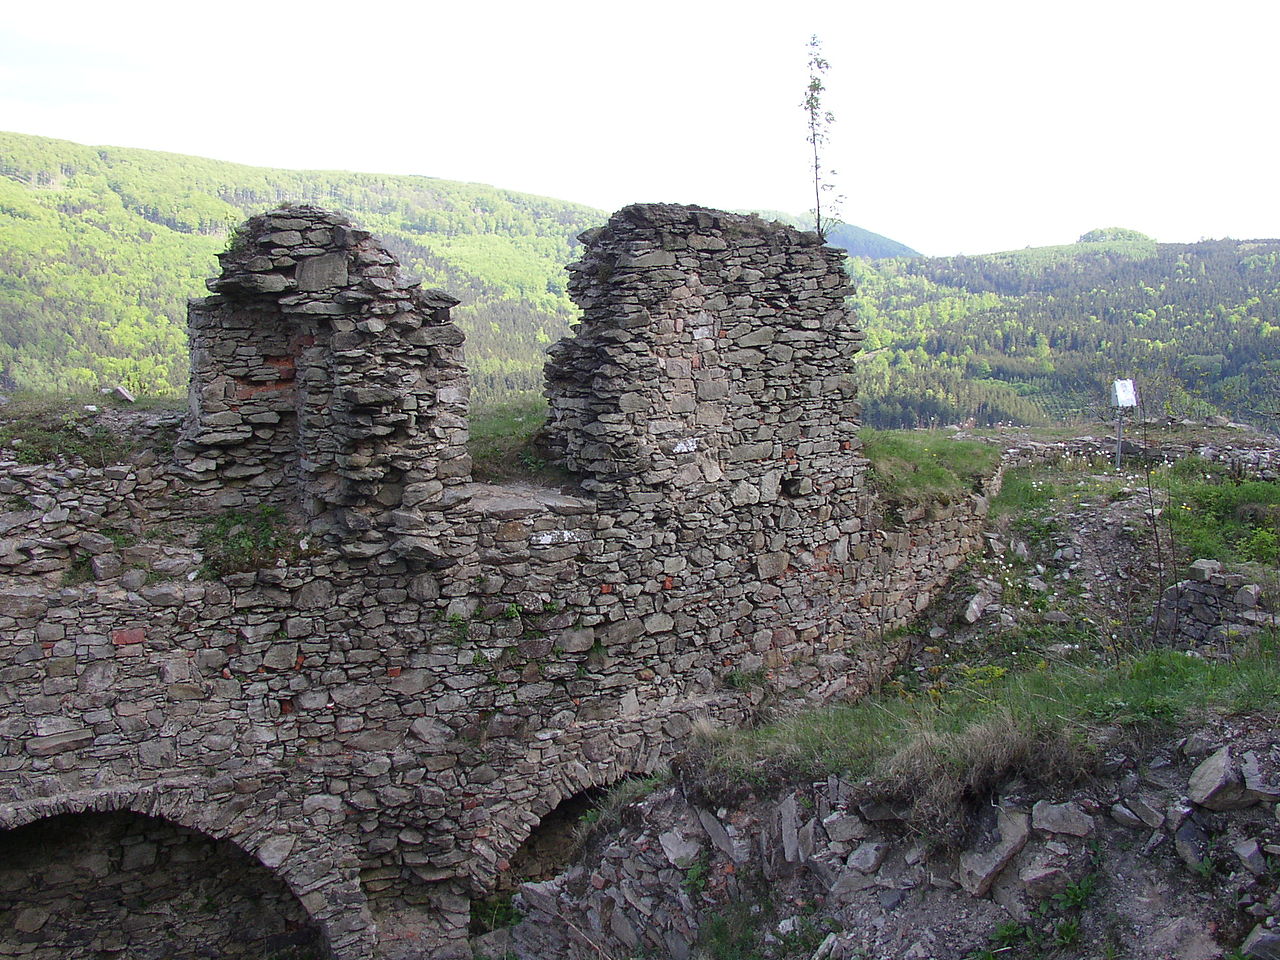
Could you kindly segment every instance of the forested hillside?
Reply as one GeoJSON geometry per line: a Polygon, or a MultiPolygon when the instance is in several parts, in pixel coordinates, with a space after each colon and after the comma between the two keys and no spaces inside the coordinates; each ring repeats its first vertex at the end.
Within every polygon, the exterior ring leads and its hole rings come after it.
{"type": "Polygon", "coordinates": [[[207,295],[203,281],[216,273],[215,254],[225,247],[228,230],[252,214],[283,202],[307,201],[340,210],[376,233],[426,285],[443,287],[464,301],[456,313],[468,336],[468,358],[478,393],[498,396],[539,387],[543,348],[565,332],[575,311],[565,292],[564,264],[575,258],[576,234],[604,221],[605,213],[584,206],[482,186],[421,177],[266,169],[141,150],[91,147],[19,134],[0,133],[0,382],[33,389],[72,390],[119,382],[141,394],[184,390],[187,373],[185,308],[187,297],[207,295]]]}
{"type": "Polygon", "coordinates": [[[1112,378],[1135,377],[1148,411],[1203,414],[1220,412],[1264,423],[1280,414],[1280,241],[1209,240],[1194,244],[1159,244],[1133,231],[1092,231],[1087,242],[980,256],[849,261],[857,289],[856,308],[869,337],[860,370],[867,423],[887,427],[936,423],[1017,421],[1033,423],[1093,412],[1103,405],[1112,378]]]}
{"type": "MultiPolygon", "coordinates": [[[[203,294],[230,229],[250,215],[283,202],[305,201],[340,210],[381,237],[414,275],[463,299],[456,315],[465,330],[475,397],[482,402],[539,393],[545,348],[565,333],[577,310],[566,295],[564,266],[575,258],[578,233],[605,220],[604,211],[485,186],[420,177],[255,168],[200,158],[0,133],[0,386],[72,392],[117,383],[144,394],[182,391],[187,377],[185,303],[203,294]]],[[[1135,377],[1149,409],[1205,414],[1216,410],[1259,421],[1280,411],[1280,241],[1206,241],[1191,245],[1160,244],[1129,229],[1093,230],[1075,244],[979,256],[923,259],[902,244],[849,225],[838,225],[828,240],[850,250],[856,309],[868,337],[860,368],[866,421],[884,427],[956,422],[1043,421],[1091,411],[1101,405],[1112,377],[1135,377]]],[[[773,211],[760,211],[765,218],[801,221],[773,211]]]]}
{"type": "MultiPolygon", "coordinates": [[[[565,265],[576,258],[577,234],[604,221],[607,213],[583,206],[489,187],[422,177],[256,168],[194,157],[115,147],[94,147],[20,134],[0,133],[0,386],[71,392],[119,382],[137,393],[167,393],[186,388],[185,304],[188,297],[206,295],[204,280],[217,272],[215,254],[224,248],[229,230],[248,216],[284,202],[310,202],[341,211],[378,235],[424,285],[441,287],[463,300],[455,315],[468,336],[467,353],[475,397],[486,402],[540,390],[545,347],[566,333],[576,310],[565,291],[565,265]]],[[[832,240],[863,256],[910,254],[910,248],[856,227],[842,226],[832,240]]]]}

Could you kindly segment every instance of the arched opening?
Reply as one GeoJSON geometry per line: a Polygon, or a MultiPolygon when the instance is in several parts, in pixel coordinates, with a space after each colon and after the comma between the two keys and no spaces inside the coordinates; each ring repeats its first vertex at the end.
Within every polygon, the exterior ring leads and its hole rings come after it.
{"type": "Polygon", "coordinates": [[[587,828],[593,823],[609,793],[606,787],[592,787],[564,799],[543,817],[510,859],[510,867],[499,879],[498,890],[514,890],[519,884],[529,880],[544,880],[559,874],[571,864],[587,828]]]}
{"type": "Polygon", "coordinates": [[[60,814],[0,833],[0,956],[21,956],[35,960],[77,958],[272,957],[281,960],[310,960],[328,956],[323,937],[285,882],[230,841],[216,839],[166,821],[130,812],[60,814]]]}
{"type": "Polygon", "coordinates": [[[591,787],[563,799],[558,805],[544,815],[526,839],[509,859],[509,867],[498,875],[494,894],[472,902],[470,933],[474,938],[488,935],[517,921],[518,916],[511,907],[511,897],[521,883],[550,879],[569,867],[574,859],[587,832],[595,821],[609,794],[608,787],[591,787]]]}

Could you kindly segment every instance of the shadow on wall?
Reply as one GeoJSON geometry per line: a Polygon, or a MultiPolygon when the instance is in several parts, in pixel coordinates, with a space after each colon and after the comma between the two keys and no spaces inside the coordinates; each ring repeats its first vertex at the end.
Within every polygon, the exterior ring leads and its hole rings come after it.
{"type": "Polygon", "coordinates": [[[70,958],[205,956],[306,960],[327,956],[321,935],[287,886],[256,860],[232,844],[161,820],[130,812],[62,814],[0,833],[0,955],[45,960],[70,958]]]}

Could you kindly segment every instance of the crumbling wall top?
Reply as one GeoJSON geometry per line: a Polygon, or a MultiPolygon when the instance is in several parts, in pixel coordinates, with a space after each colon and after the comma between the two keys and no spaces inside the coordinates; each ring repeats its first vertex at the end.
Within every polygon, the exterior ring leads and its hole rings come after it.
{"type": "Polygon", "coordinates": [[[570,292],[584,313],[576,335],[554,346],[545,372],[550,406],[549,445],[570,469],[583,475],[585,488],[625,492],[633,499],[657,488],[689,498],[707,495],[711,485],[751,477],[803,493],[820,479],[816,460],[842,451],[854,457],[860,409],[854,400],[853,363],[862,338],[843,302],[851,290],[842,266],[845,252],[823,246],[817,235],[760,219],[693,206],[642,203],[619,210],[603,227],[585,234],[582,260],[570,266],[570,292]]]}
{"type": "Polygon", "coordinates": [[[326,316],[387,315],[405,312],[405,302],[426,310],[427,314],[453,307],[460,301],[440,290],[421,291],[419,283],[400,276],[396,259],[365,230],[354,227],[346,217],[311,205],[287,205],[249,219],[235,231],[227,251],[218,255],[222,270],[221,275],[205,283],[212,292],[233,299],[272,294],[285,312],[326,316]]]}
{"type": "Polygon", "coordinates": [[[401,276],[397,260],[368,234],[338,214],[302,205],[283,207],[249,219],[235,234],[227,251],[220,255],[222,274],[207,283],[214,296],[192,302],[189,311],[192,363],[189,415],[179,456],[199,493],[209,493],[221,505],[293,499],[319,530],[335,530],[353,555],[372,557],[412,536],[419,545],[426,523],[421,512],[440,499],[445,487],[470,480],[470,461],[466,454],[468,390],[462,352],[463,334],[449,319],[457,299],[401,276]]]}

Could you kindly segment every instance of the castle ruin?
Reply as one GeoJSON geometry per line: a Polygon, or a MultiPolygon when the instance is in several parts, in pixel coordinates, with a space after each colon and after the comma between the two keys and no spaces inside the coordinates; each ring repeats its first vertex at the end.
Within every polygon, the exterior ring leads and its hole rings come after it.
{"type": "Polygon", "coordinates": [[[176,449],[109,466],[2,464],[0,491],[14,506],[0,522],[0,703],[0,957],[159,955],[175,936],[217,945],[228,956],[303,946],[339,959],[465,956],[470,900],[491,891],[533,829],[567,797],[656,769],[679,749],[695,723],[746,722],[768,685],[821,698],[858,695],[902,656],[885,634],[918,612],[979,539],[984,498],[887,530],[863,481],[853,360],[862,339],[847,311],[843,254],[792,228],[696,207],[637,204],[588,234],[569,286],[584,315],[575,333],[551,349],[546,442],[574,479],[568,488],[475,483],[467,453],[468,389],[452,297],[404,281],[391,254],[341,217],[310,207],[287,207],[251,219],[238,234],[206,299],[191,303],[192,400],[176,449]],[[211,577],[179,532],[267,505],[293,518],[298,536],[275,564],[211,577]],[[147,903],[143,918],[119,905],[147,903]]]}

